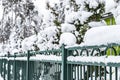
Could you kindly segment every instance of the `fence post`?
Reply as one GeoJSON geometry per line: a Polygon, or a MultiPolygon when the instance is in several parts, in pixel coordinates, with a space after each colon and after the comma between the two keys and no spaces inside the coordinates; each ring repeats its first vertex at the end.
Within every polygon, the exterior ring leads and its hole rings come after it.
{"type": "Polygon", "coordinates": [[[27,60],[26,73],[26,80],[30,80],[30,78],[29,74],[30,74],[29,72],[30,68],[29,70],[30,66],[29,64],[30,64],[29,60],[30,62],[29,58],[30,60],[30,51],[28,51],[27,54],[27,60]]]}
{"type": "Polygon", "coordinates": [[[8,52],[8,58],[7,63],[8,61],[7,65],[8,63],[7,68],[7,80],[10,80],[10,64],[9,60],[10,54],[8,52]]]}
{"type": "Polygon", "coordinates": [[[3,67],[4,65],[4,75],[3,73],[4,77],[3,75],[4,80],[5,80],[6,70],[6,59],[2,59],[5,61],[3,61],[4,63],[3,67]]]}
{"type": "MultiPolygon", "coordinates": [[[[73,64],[67,64],[67,80],[72,80],[72,74],[73,76],[72,72],[73,68],[71,65],[73,64]],[[71,71],[71,69],[72,69],[72,70],[71,71]]],[[[67,51],[67,52],[68,57],[71,53],[72,55],[72,51],[68,50],[67,51]]]]}
{"type": "Polygon", "coordinates": [[[2,74],[2,59],[0,59],[0,77],[2,74]]]}
{"type": "Polygon", "coordinates": [[[63,43],[62,48],[62,80],[67,80],[67,49],[65,49],[65,45],[63,43]]]}
{"type": "Polygon", "coordinates": [[[15,57],[16,59],[16,52],[14,55],[14,80],[18,80],[16,78],[16,62],[15,57]]]}

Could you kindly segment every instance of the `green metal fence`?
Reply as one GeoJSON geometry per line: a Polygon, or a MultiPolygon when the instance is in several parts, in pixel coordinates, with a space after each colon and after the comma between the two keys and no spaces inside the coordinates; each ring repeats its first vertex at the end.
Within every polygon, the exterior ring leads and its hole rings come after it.
{"type": "Polygon", "coordinates": [[[92,46],[72,47],[68,47],[68,48],[63,45],[62,48],[61,48],[57,50],[37,51],[29,51],[26,53],[22,53],[11,55],[9,54],[5,56],[1,56],[0,59],[0,73],[2,78],[3,76],[3,80],[120,80],[120,63],[119,59],[120,49],[120,45],[118,44],[108,44],[110,45],[92,46]],[[113,61],[108,57],[111,56],[113,57],[111,58],[115,58],[113,61]],[[112,61],[106,61],[110,59],[112,61]]]}

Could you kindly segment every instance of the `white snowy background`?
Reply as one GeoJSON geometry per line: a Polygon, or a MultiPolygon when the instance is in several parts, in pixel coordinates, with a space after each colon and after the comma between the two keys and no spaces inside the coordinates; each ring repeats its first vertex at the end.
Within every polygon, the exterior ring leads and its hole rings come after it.
{"type": "MultiPolygon", "coordinates": [[[[9,33],[8,40],[4,39],[4,41],[0,41],[0,54],[3,55],[9,52],[13,54],[16,52],[24,52],[28,50],[45,50],[56,49],[60,48],[63,43],[67,46],[84,45],[99,45],[113,43],[120,43],[120,1],[114,0],[73,0],[75,2],[70,2],[71,0],[30,0],[34,5],[34,11],[38,11],[33,13],[31,12],[29,16],[25,15],[24,16],[24,11],[23,6],[14,5],[10,8],[7,6],[12,5],[7,2],[7,0],[0,0],[0,18],[1,22],[0,25],[0,29],[2,36],[0,36],[3,40],[3,35],[5,35],[5,33],[3,33],[6,29],[6,26],[4,26],[8,24],[13,26],[6,30],[11,30],[10,31],[9,33]],[[86,27],[86,22],[87,22],[89,17],[93,15],[95,13],[100,13],[100,9],[99,8],[96,12],[92,11],[88,11],[85,4],[89,4],[89,9],[96,9],[99,5],[100,4],[104,4],[105,6],[104,5],[105,10],[103,14],[106,13],[110,12],[112,13],[114,18],[115,18],[116,25],[112,26],[107,26],[104,20],[97,20],[89,21],[87,24],[91,29],[87,28],[87,33],[86,31],[85,36],[81,35],[81,29],[86,27]],[[23,30],[27,30],[29,29],[30,30],[25,33],[29,35],[23,36],[25,31],[23,30]],[[82,26],[78,32],[76,25],[81,26],[82,26]],[[14,8],[19,8],[20,10],[16,13],[13,11],[17,10],[14,8]],[[83,41],[79,43],[77,41],[83,37],[83,41]],[[15,15],[19,13],[22,14],[22,18],[20,14],[20,17],[15,15]],[[6,6],[1,5],[4,3],[8,3],[9,4],[6,6]],[[13,27],[15,25],[18,27],[13,27]],[[5,8],[5,13],[4,11],[5,8]]],[[[113,58],[115,57],[108,57],[107,59],[104,57],[89,57],[88,61],[84,56],[84,58],[80,57],[72,57],[68,57],[69,62],[70,61],[82,61],[89,62],[89,60],[93,61],[94,63],[97,59],[97,62],[102,62],[103,60],[107,62],[106,63],[112,60],[114,62],[119,62],[119,57],[113,58]]],[[[51,55],[51,56],[42,56],[38,55],[39,58],[45,60],[43,59],[47,59],[50,60],[53,56],[57,61],[62,60],[60,59],[62,58],[51,55]]],[[[20,4],[26,4],[28,3],[24,0],[20,0],[23,1],[18,3],[20,4]]],[[[37,57],[32,57],[33,60],[37,57]]],[[[0,80],[2,80],[1,78],[0,76],[0,80]]]]}
{"type": "MultiPolygon", "coordinates": [[[[34,6],[34,10],[36,10],[38,11],[38,15],[32,18],[40,23],[40,24],[35,25],[37,24],[31,19],[31,22],[29,22],[28,16],[25,21],[26,26],[33,26],[31,29],[30,35],[21,39],[21,38],[17,36],[18,34],[16,30],[18,29],[18,33],[20,29],[22,32],[24,28],[20,28],[24,25],[19,23],[21,23],[21,17],[17,16],[19,17],[15,18],[16,14],[15,16],[16,13],[12,12],[12,10],[5,16],[6,14],[3,15],[3,8],[2,3],[4,2],[6,2],[1,0],[0,3],[0,12],[1,10],[0,16],[1,24],[1,29],[3,29],[5,27],[2,25],[7,24],[2,21],[3,20],[2,18],[7,21],[10,19],[8,18],[12,18],[13,22],[10,24],[14,23],[18,26],[16,29],[15,27],[10,29],[11,31],[10,35],[8,40],[5,41],[0,43],[0,50],[1,54],[5,53],[9,51],[12,54],[16,52],[23,52],[29,50],[35,50],[36,46],[39,50],[43,50],[57,48],[57,49],[63,44],[67,45],[68,46],[81,45],[76,42],[80,39],[79,35],[81,34],[79,30],[78,32],[75,24],[78,24],[77,20],[81,21],[80,22],[80,24],[85,24],[85,23],[91,15],[93,15],[94,12],[90,11],[87,11],[85,7],[85,3],[88,4],[90,9],[92,8],[94,9],[98,7],[100,3],[101,4],[104,4],[105,11],[103,12],[106,13],[111,12],[113,15],[114,16],[117,27],[116,29],[113,25],[112,27],[107,27],[105,22],[104,20],[98,21],[90,21],[88,24],[88,26],[93,27],[98,27],[88,30],[89,31],[85,34],[85,38],[83,35],[80,37],[84,37],[83,42],[81,42],[86,44],[84,45],[95,45],[111,43],[117,42],[119,43],[120,41],[118,38],[120,34],[119,32],[120,16],[119,17],[120,11],[119,13],[120,3],[114,0],[108,0],[110,1],[104,0],[75,0],[76,5],[81,7],[78,8],[80,9],[74,10],[75,6],[70,6],[72,5],[72,1],[70,4],[70,0],[42,0],[44,1],[38,0],[30,0],[33,2],[34,6]],[[56,18],[52,13],[52,9],[56,10],[55,14],[61,14],[56,18]],[[57,27],[54,23],[55,20],[62,22],[62,23],[58,26],[57,27]],[[35,34],[34,27],[38,26],[37,27],[39,28],[35,28],[37,31],[38,29],[37,34],[35,34]],[[62,18],[62,16],[64,17],[64,18],[63,22],[61,16],[62,18]],[[105,26],[100,28],[97,28],[101,26],[105,26]],[[63,13],[62,10],[64,7],[64,11],[63,13]],[[119,40],[112,40],[114,39],[118,39],[119,40]],[[65,16],[61,15],[64,13],[64,15],[65,16]],[[104,39],[99,39],[99,38],[103,38],[104,39]],[[53,43],[56,42],[57,42],[57,44],[53,43]],[[50,9],[47,8],[50,7],[50,9]],[[5,18],[3,17],[4,15],[5,17],[5,18]],[[109,37],[109,41],[108,39],[109,37]]],[[[98,8],[97,12],[98,14],[100,10],[98,8]]],[[[20,3],[24,3],[28,4],[24,1],[20,3]]],[[[14,5],[12,8],[14,9],[14,5]]]]}

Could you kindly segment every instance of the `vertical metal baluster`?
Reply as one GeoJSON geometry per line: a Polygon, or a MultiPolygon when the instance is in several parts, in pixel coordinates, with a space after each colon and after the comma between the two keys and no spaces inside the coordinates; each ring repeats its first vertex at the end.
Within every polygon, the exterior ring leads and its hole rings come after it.
{"type": "MultiPolygon", "coordinates": [[[[118,69],[119,68],[115,67],[115,80],[118,80],[118,69]]],[[[120,75],[119,76],[120,78],[120,75]]]]}
{"type": "Polygon", "coordinates": [[[57,69],[57,63],[55,63],[55,74],[56,80],[58,79],[58,75],[57,77],[58,74],[57,69]]]}
{"type": "Polygon", "coordinates": [[[112,67],[109,67],[110,74],[109,72],[109,74],[110,80],[112,80],[112,67]]]}
{"type": "Polygon", "coordinates": [[[105,80],[106,80],[106,66],[104,66],[104,76],[105,80]]]}
{"type": "Polygon", "coordinates": [[[82,73],[83,75],[82,70],[82,65],[80,65],[80,80],[82,80],[82,73]]]}
{"type": "Polygon", "coordinates": [[[16,59],[16,54],[14,54],[14,73],[13,71],[14,75],[14,80],[16,80],[16,62],[15,57],[16,59]]]}
{"type": "Polygon", "coordinates": [[[99,66],[99,72],[100,80],[101,80],[101,68],[103,67],[99,66]]]}
{"type": "Polygon", "coordinates": [[[67,65],[67,48],[66,50],[64,43],[62,46],[62,80],[67,80],[67,69],[66,71],[67,65]]]}
{"type": "Polygon", "coordinates": [[[6,60],[4,58],[4,77],[3,75],[4,80],[7,80],[5,79],[6,71],[6,60]]]}
{"type": "MultiPolygon", "coordinates": [[[[62,71],[61,70],[62,70],[61,66],[63,65],[60,64],[60,72],[62,75],[62,71]]],[[[60,78],[60,80],[61,80],[61,79],[60,78]]]]}
{"type": "Polygon", "coordinates": [[[26,80],[30,80],[30,74],[29,69],[30,71],[30,65],[29,67],[30,63],[30,59],[29,61],[30,57],[30,51],[28,51],[27,54],[27,61],[26,68],[27,66],[26,71],[26,80]]]}
{"type": "Polygon", "coordinates": [[[67,80],[68,80],[69,76],[69,71],[68,73],[69,68],[68,70],[68,63],[67,66],[67,80]]]}
{"type": "Polygon", "coordinates": [[[73,80],[73,65],[71,63],[71,80],[73,80]]]}
{"type": "Polygon", "coordinates": [[[9,54],[8,55],[7,66],[7,80],[10,80],[10,65],[9,54]]]}
{"type": "Polygon", "coordinates": [[[90,66],[90,72],[91,80],[93,80],[93,76],[92,73],[93,75],[93,71],[92,67],[94,66],[90,66]]]}
{"type": "Polygon", "coordinates": [[[74,63],[74,80],[76,80],[76,65],[74,63]]]}
{"type": "Polygon", "coordinates": [[[83,65],[83,70],[84,80],[86,78],[85,73],[85,65],[83,65]]]}
{"type": "Polygon", "coordinates": [[[57,72],[56,76],[56,80],[58,80],[58,67],[56,62],[56,74],[57,72]]]}
{"type": "Polygon", "coordinates": [[[94,67],[95,71],[95,80],[97,80],[97,66],[94,67]]]}
{"type": "Polygon", "coordinates": [[[87,80],[89,80],[90,68],[89,64],[87,67],[87,80]]]}
{"type": "Polygon", "coordinates": [[[79,65],[77,65],[77,80],[79,80],[79,65]]]}

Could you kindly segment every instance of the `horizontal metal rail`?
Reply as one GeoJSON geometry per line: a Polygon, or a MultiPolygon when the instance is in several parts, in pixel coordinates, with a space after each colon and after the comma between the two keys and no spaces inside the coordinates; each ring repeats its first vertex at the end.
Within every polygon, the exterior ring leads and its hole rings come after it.
{"type": "Polygon", "coordinates": [[[65,48],[64,44],[62,47],[62,48],[55,50],[37,51],[28,51],[27,53],[23,53],[19,54],[15,53],[14,55],[10,55],[10,54],[3,56],[0,57],[0,74],[3,79],[4,80],[38,80],[42,79],[47,80],[98,80],[96,79],[103,80],[108,80],[106,79],[113,80],[120,80],[120,63],[119,61],[110,61],[106,62],[105,60],[109,59],[109,55],[114,56],[115,59],[118,60],[119,56],[120,52],[120,45],[118,44],[107,44],[109,45],[93,46],[87,46],[79,47],[81,46],[75,47],[69,47],[65,48]],[[97,61],[97,57],[99,59],[101,59],[101,57],[104,57],[103,61],[97,61]],[[96,58],[92,60],[90,60],[92,58],[96,58]],[[87,61],[84,59],[86,59],[90,59],[87,61]],[[75,60],[78,59],[77,61],[75,60]],[[118,58],[116,58],[117,56],[118,58]]]}

